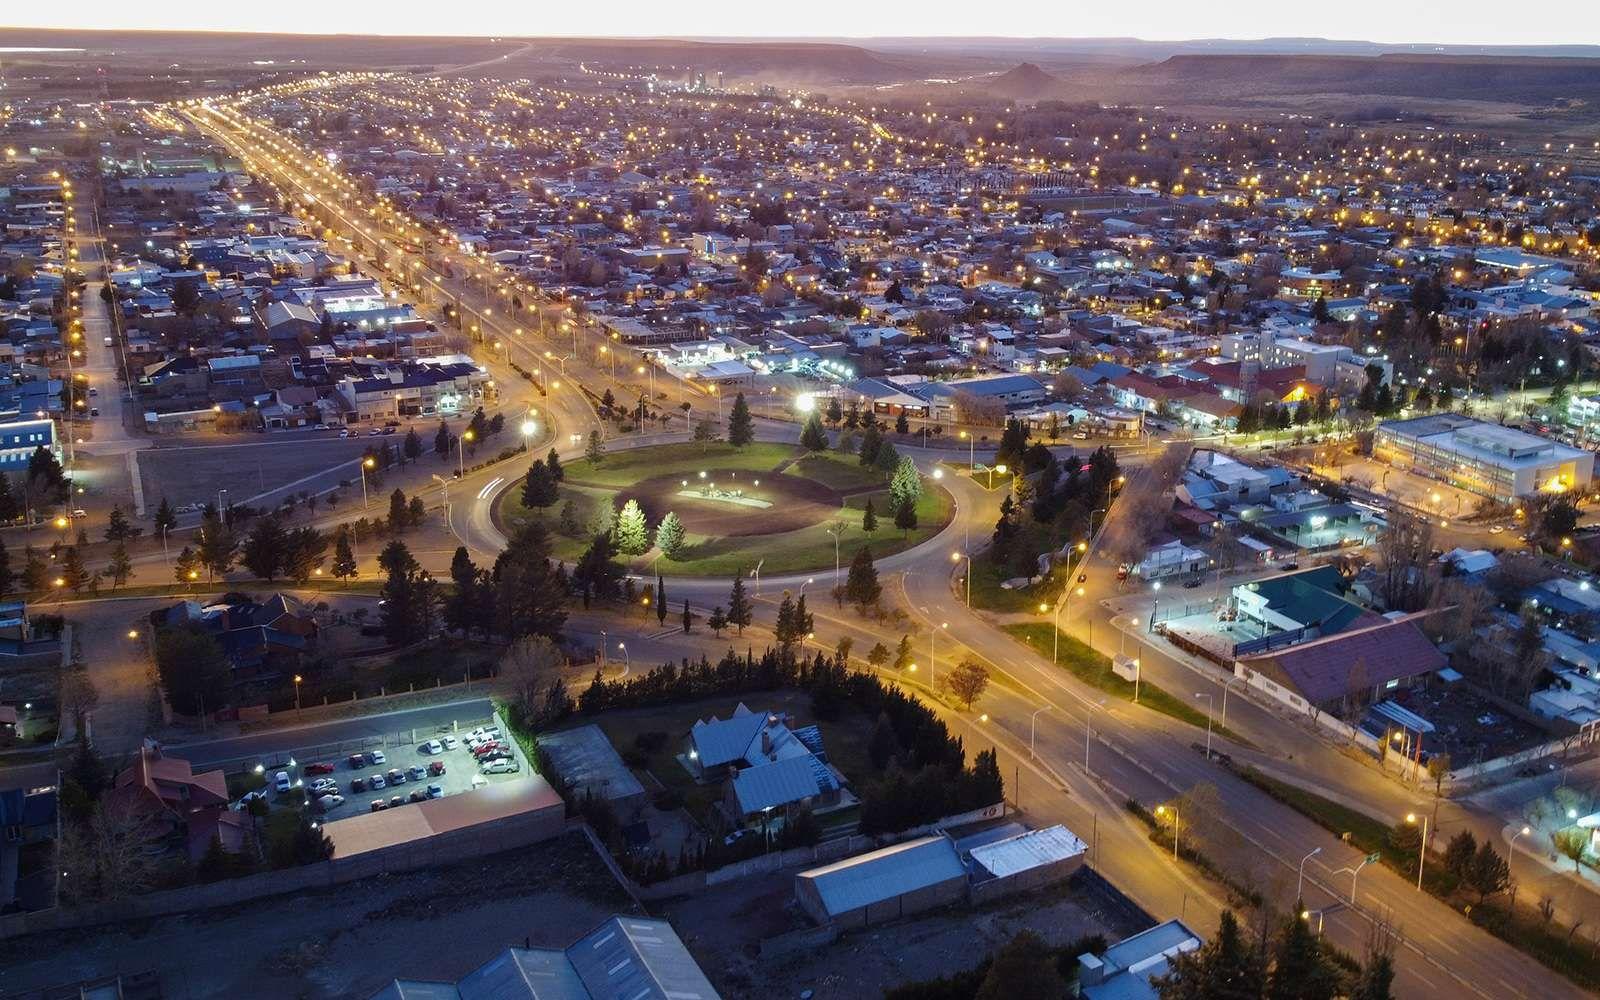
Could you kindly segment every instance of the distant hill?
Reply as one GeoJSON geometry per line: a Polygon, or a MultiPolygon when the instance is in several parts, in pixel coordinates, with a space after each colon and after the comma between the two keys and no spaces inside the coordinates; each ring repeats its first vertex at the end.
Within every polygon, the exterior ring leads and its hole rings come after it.
{"type": "Polygon", "coordinates": [[[1406,53],[1374,56],[1284,55],[1177,55],[1157,63],[1117,72],[1115,88],[1197,99],[1208,96],[1236,96],[1245,90],[1259,94],[1344,93],[1375,96],[1541,104],[1560,98],[1600,98],[1600,59],[1495,56],[1432,56],[1406,53]]]}
{"type": "Polygon", "coordinates": [[[672,72],[698,71],[727,73],[730,77],[764,75],[792,80],[809,79],[846,84],[875,84],[914,78],[917,71],[902,57],[888,56],[849,44],[776,41],[742,42],[712,42],[666,39],[537,39],[536,49],[539,59],[562,58],[590,62],[605,66],[626,66],[672,72]]]}
{"type": "Polygon", "coordinates": [[[986,81],[979,87],[982,91],[993,96],[1019,100],[1038,100],[1052,96],[1061,88],[1063,81],[1030,62],[1024,62],[1010,70],[986,81]]]}

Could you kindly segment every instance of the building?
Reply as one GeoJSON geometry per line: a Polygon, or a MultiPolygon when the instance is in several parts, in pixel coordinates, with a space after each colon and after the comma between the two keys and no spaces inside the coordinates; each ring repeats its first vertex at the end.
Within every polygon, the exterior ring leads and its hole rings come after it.
{"type": "Polygon", "coordinates": [[[1179,920],[1172,919],[1114,944],[1101,955],[1085,954],[1078,957],[1078,986],[1080,995],[1091,1000],[1156,1000],[1159,995],[1151,980],[1167,973],[1172,957],[1200,949],[1202,942],[1198,935],[1179,920]]]}
{"type": "Polygon", "coordinates": [[[957,843],[957,850],[969,860],[970,886],[974,904],[1008,893],[1030,891],[1067,879],[1083,865],[1088,846],[1067,828],[1059,824],[1047,828],[1017,832],[997,839],[988,838],[982,843],[973,843],[970,837],[957,843]]]}
{"type": "Polygon", "coordinates": [[[728,720],[700,720],[692,727],[684,757],[692,773],[701,780],[711,782],[727,779],[722,806],[733,825],[740,826],[759,821],[765,824],[774,813],[782,817],[800,809],[820,809],[840,803],[843,781],[828,761],[820,730],[815,726],[790,730],[787,716],[780,713],[756,713],[741,703],[728,720]]]}
{"type": "Polygon", "coordinates": [[[668,922],[663,920],[614,915],[564,950],[509,948],[455,983],[396,979],[369,1000],[670,1000],[718,1000],[719,995],[668,922]]]}
{"type": "Polygon", "coordinates": [[[202,857],[214,836],[220,840],[225,851],[240,852],[248,846],[250,835],[249,818],[230,809],[224,775],[220,769],[195,774],[187,760],[165,755],[160,746],[148,741],[139,751],[131,766],[117,774],[111,790],[105,794],[105,807],[147,823],[152,840],[165,839],[182,840],[191,859],[202,857]]]}
{"type": "Polygon", "coordinates": [[[1238,659],[1235,666],[1236,675],[1299,711],[1347,714],[1345,709],[1371,704],[1396,689],[1424,682],[1428,676],[1446,667],[1448,660],[1416,625],[1423,614],[1390,618],[1238,659]]]}
{"type": "Polygon", "coordinates": [[[1373,456],[1393,466],[1450,483],[1455,486],[1506,503],[1541,491],[1556,492],[1583,489],[1593,478],[1594,454],[1519,430],[1447,413],[1381,423],[1374,436],[1373,456]]]}
{"type": "Polygon", "coordinates": [[[59,460],[60,450],[56,435],[54,421],[34,419],[0,423],[0,472],[26,471],[29,459],[39,447],[44,447],[59,460]]]}
{"type": "Polygon", "coordinates": [[[645,804],[644,788],[627,766],[598,725],[591,724],[572,729],[540,735],[539,746],[549,757],[553,768],[575,795],[580,797],[589,794],[611,803],[619,815],[630,815],[645,804]]]}
{"type": "Polygon", "coordinates": [[[968,877],[954,844],[943,835],[915,839],[799,873],[794,881],[797,904],[818,924],[857,929],[963,900],[968,877]]]}

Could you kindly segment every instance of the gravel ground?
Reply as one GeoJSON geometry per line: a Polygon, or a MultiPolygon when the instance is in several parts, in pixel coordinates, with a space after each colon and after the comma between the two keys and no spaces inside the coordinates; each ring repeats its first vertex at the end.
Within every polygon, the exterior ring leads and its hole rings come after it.
{"type": "Polygon", "coordinates": [[[167,998],[366,998],[393,978],[456,979],[509,946],[564,947],[613,912],[631,912],[631,905],[581,835],[574,834],[534,847],[437,870],[397,874],[314,893],[242,903],[231,908],[0,943],[0,991],[33,989],[111,974],[159,970],[167,998]]]}

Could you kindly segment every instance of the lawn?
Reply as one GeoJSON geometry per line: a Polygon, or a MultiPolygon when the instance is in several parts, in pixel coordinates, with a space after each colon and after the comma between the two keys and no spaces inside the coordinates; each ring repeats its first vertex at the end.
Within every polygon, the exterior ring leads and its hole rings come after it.
{"type": "MultiPolygon", "coordinates": [[[[1060,637],[1060,654],[1059,665],[1081,681],[1121,700],[1132,701],[1135,685],[1111,672],[1110,660],[1063,631],[1060,637]]],[[[1208,725],[1205,711],[1145,680],[1139,684],[1139,705],[1202,729],[1208,725]]],[[[1052,625],[1042,622],[1005,625],[1003,630],[1045,657],[1052,655],[1054,638],[1052,625]]],[[[1254,746],[1249,740],[1223,726],[1212,724],[1214,732],[1244,746],[1254,746]]]]}
{"type": "Polygon", "coordinates": [[[797,446],[774,443],[753,443],[742,448],[736,448],[724,442],[684,442],[605,454],[598,462],[582,459],[563,466],[568,482],[623,488],[646,478],[670,474],[693,473],[709,467],[768,472],[799,453],[797,446]]]}
{"type": "Polygon", "coordinates": [[[836,541],[828,529],[842,524],[838,545],[839,564],[846,567],[859,548],[869,544],[875,559],[903,551],[936,535],[952,518],[953,502],[949,494],[924,477],[924,492],[917,506],[918,527],[905,532],[895,528],[888,510],[887,476],[861,466],[853,457],[825,453],[805,455],[795,446],[758,443],[739,450],[721,442],[671,444],[605,456],[598,465],[582,460],[565,465],[566,480],[559,489],[560,501],[540,514],[522,505],[520,484],[514,483],[500,495],[498,517],[508,534],[535,516],[542,516],[551,530],[552,556],[572,565],[590,543],[587,531],[576,537],[564,536],[558,528],[561,507],[569,498],[576,504],[579,521],[587,528],[603,504],[616,497],[615,489],[667,474],[685,474],[710,466],[768,472],[793,459],[785,474],[815,481],[836,491],[857,491],[846,497],[837,516],[793,530],[764,535],[718,536],[688,532],[678,559],[639,557],[631,568],[682,576],[731,576],[760,562],[765,575],[829,569],[836,541]],[[875,532],[862,531],[861,516],[869,496],[879,517],[875,532]]]}
{"type": "MultiPolygon", "coordinates": [[[[1032,611],[1042,602],[1053,604],[1061,589],[1061,582],[1069,577],[1056,566],[1049,577],[1038,585],[1010,590],[1001,587],[1001,583],[1019,575],[1014,565],[996,565],[990,548],[973,558],[972,603],[974,607],[992,611],[1009,612],[1032,611]]],[[[1035,553],[1053,548],[1047,527],[1039,524],[1029,517],[1022,520],[1021,534],[1013,544],[1019,551],[1035,553]]]]}

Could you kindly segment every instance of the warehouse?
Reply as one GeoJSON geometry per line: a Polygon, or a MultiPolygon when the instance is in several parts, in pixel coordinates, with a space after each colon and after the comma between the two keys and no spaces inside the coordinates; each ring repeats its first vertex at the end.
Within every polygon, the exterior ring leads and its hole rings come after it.
{"type": "Polygon", "coordinates": [[[943,836],[928,836],[860,855],[796,875],[795,896],[802,909],[818,923],[846,929],[869,926],[963,900],[966,887],[966,872],[951,841],[943,836]]]}
{"type": "Polygon", "coordinates": [[[1024,831],[1001,839],[973,846],[964,852],[971,862],[972,902],[979,904],[1013,893],[1030,891],[1067,879],[1083,865],[1086,848],[1084,842],[1061,824],[1047,828],[1024,831]]]}

